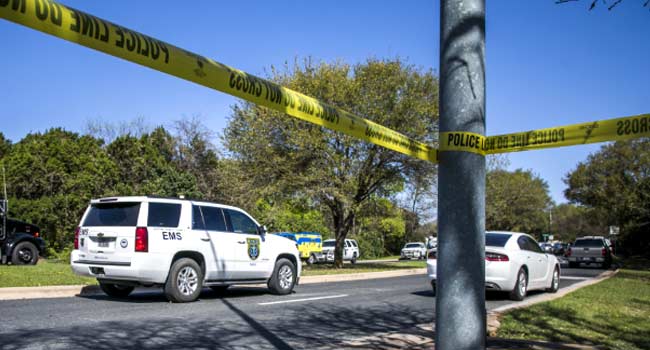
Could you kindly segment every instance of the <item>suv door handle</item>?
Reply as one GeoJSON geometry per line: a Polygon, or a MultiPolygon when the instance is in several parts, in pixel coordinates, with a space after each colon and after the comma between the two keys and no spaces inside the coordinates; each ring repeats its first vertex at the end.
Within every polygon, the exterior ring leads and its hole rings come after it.
{"type": "Polygon", "coordinates": [[[243,241],[238,241],[237,243],[241,244],[245,244],[247,242],[243,241]]]}
{"type": "Polygon", "coordinates": [[[202,241],[206,241],[206,242],[211,240],[209,239],[211,238],[201,238],[202,241]]]}

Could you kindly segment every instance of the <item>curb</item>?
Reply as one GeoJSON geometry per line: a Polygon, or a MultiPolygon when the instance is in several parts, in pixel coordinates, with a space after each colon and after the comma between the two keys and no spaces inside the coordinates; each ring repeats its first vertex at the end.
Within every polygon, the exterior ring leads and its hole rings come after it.
{"type": "Polygon", "coordinates": [[[499,307],[488,311],[487,318],[487,330],[488,336],[493,337],[495,336],[500,326],[500,319],[503,313],[510,310],[527,307],[540,303],[557,299],[584,287],[598,283],[613,276],[618,273],[618,269],[611,271],[606,271],[600,274],[596,277],[592,279],[576,283],[568,287],[561,289],[555,294],[546,293],[525,299],[524,301],[499,307]]]}
{"type": "MultiPolygon", "coordinates": [[[[16,287],[0,288],[0,301],[7,300],[35,299],[48,298],[63,298],[79,296],[89,296],[103,294],[103,293],[98,285],[71,285],[67,286],[26,287],[16,287]]],[[[397,270],[377,272],[326,275],[306,276],[300,278],[300,285],[305,284],[326,283],[350,281],[375,279],[405,276],[422,274],[426,274],[426,268],[418,268],[420,269],[397,270]]],[[[149,288],[144,288],[141,290],[149,290],[149,288]]]]}

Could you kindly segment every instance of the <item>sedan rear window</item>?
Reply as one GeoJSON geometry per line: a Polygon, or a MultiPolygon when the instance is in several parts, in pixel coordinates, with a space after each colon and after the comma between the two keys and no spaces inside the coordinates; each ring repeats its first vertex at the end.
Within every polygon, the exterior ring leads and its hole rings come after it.
{"type": "Polygon", "coordinates": [[[602,239],[581,239],[575,241],[574,247],[594,247],[599,248],[604,246],[603,241],[602,239]]]}
{"type": "Polygon", "coordinates": [[[508,234],[486,233],[486,239],[485,244],[486,246],[499,247],[504,247],[505,245],[512,235],[510,234],[509,234],[508,234]]]}
{"type": "Polygon", "coordinates": [[[136,226],[141,203],[125,202],[103,203],[92,204],[89,212],[84,221],[83,226],[136,226]]]}
{"type": "Polygon", "coordinates": [[[405,248],[420,248],[424,246],[421,244],[416,243],[414,244],[406,244],[405,248]]]}
{"type": "Polygon", "coordinates": [[[322,247],[334,247],[335,245],[335,241],[325,241],[322,245],[322,247]]]}

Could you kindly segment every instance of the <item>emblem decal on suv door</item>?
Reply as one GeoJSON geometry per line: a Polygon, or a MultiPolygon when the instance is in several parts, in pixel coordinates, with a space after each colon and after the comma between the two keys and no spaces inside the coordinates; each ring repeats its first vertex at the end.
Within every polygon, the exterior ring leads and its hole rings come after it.
{"type": "Polygon", "coordinates": [[[255,260],[259,257],[260,251],[260,240],[256,238],[247,238],[247,248],[248,254],[251,260],[255,260]]]}

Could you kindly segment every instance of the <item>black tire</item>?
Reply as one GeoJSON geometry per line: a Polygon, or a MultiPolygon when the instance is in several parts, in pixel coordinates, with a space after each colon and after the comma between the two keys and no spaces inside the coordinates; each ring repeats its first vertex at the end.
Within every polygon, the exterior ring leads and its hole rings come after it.
{"type": "Polygon", "coordinates": [[[210,290],[211,288],[215,293],[219,294],[223,294],[227,291],[230,286],[228,285],[221,285],[217,286],[210,286],[210,290]]]}
{"type": "Polygon", "coordinates": [[[514,301],[521,301],[525,298],[527,290],[528,278],[526,271],[523,267],[519,269],[517,275],[517,279],[515,285],[513,289],[509,295],[510,299],[514,301]]]}
{"type": "Polygon", "coordinates": [[[572,268],[577,268],[579,267],[579,263],[575,262],[569,262],[569,267],[572,268]]]}
{"type": "Polygon", "coordinates": [[[167,299],[172,302],[178,303],[191,302],[196,300],[199,296],[202,290],[203,274],[199,265],[195,260],[188,258],[182,258],[177,260],[173,263],[164,287],[164,292],[167,299]]]}
{"type": "Polygon", "coordinates": [[[311,254],[307,260],[307,264],[310,265],[312,265],[316,263],[317,262],[317,258],[316,258],[315,254],[311,254]]]}
{"type": "Polygon", "coordinates": [[[559,290],[560,276],[560,272],[559,267],[556,266],[553,273],[553,276],[550,287],[545,290],[550,293],[555,293],[559,290]]]}
{"type": "Polygon", "coordinates": [[[15,265],[36,265],[38,261],[39,257],[38,251],[35,245],[30,242],[23,241],[17,244],[14,248],[12,254],[12,258],[11,262],[15,265]]]}
{"type": "Polygon", "coordinates": [[[433,296],[436,296],[436,292],[437,292],[436,288],[436,284],[435,281],[431,281],[431,284],[433,296]]]}
{"type": "Polygon", "coordinates": [[[127,298],[134,289],[134,286],[123,285],[111,283],[107,283],[100,281],[98,281],[101,289],[104,293],[111,297],[118,298],[127,298]]]}
{"type": "Polygon", "coordinates": [[[296,267],[291,261],[285,258],[281,258],[276,261],[274,270],[268,282],[268,287],[271,293],[278,295],[285,295],[291,293],[296,283],[296,267]]]}
{"type": "Polygon", "coordinates": [[[354,253],[352,258],[351,260],[351,264],[356,264],[357,260],[357,256],[356,253],[354,253]]]}

